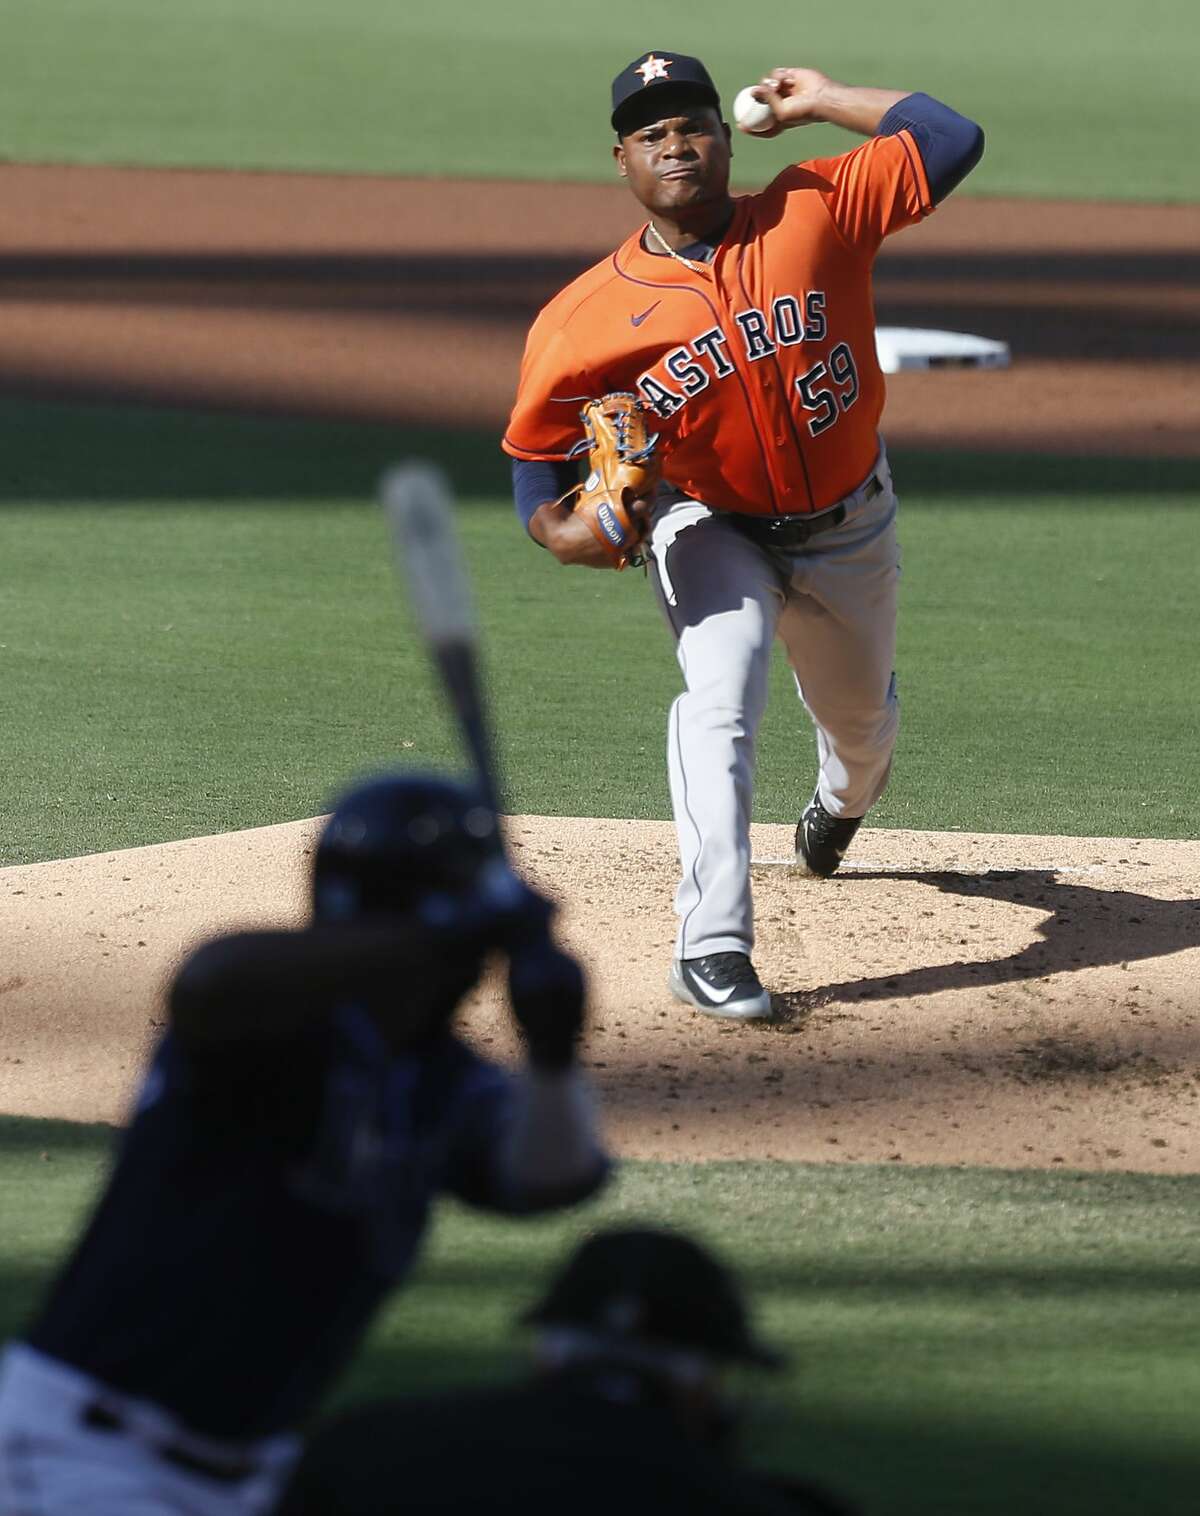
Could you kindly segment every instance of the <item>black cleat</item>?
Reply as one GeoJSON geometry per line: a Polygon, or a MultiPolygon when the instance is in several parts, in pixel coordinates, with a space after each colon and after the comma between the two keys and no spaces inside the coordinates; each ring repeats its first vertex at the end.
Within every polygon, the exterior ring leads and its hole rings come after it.
{"type": "Polygon", "coordinates": [[[742,952],[727,951],[690,959],[674,960],[669,974],[668,985],[674,995],[709,1016],[744,1021],[769,1018],[771,1014],[770,994],[764,989],[748,956],[742,952]]]}
{"type": "Polygon", "coordinates": [[[796,866],[813,877],[828,878],[836,872],[850,843],[861,824],[863,818],[833,817],[825,809],[815,794],[797,825],[795,836],[796,866]]]}

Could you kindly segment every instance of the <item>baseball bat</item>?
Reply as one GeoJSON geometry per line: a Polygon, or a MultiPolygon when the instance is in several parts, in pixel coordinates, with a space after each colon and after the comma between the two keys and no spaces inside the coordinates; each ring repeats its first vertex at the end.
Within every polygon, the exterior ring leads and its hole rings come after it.
{"type": "Polygon", "coordinates": [[[420,460],[411,460],[387,470],[380,483],[380,497],[388,520],[398,574],[407,586],[418,629],[439,672],[442,685],[475,772],[476,781],[490,811],[499,817],[500,795],[487,715],[479,685],[479,638],[470,586],[453,517],[453,493],[445,473],[434,464],[420,460]]]}

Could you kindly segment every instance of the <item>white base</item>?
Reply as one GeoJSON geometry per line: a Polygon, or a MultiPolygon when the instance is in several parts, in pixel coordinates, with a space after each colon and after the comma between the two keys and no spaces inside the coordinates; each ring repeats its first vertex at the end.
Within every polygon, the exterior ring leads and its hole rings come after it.
{"type": "Polygon", "coordinates": [[[905,370],[943,368],[1002,368],[1010,366],[1011,353],[1007,343],[963,333],[899,327],[877,327],[876,332],[877,357],[882,370],[886,375],[905,370]]]}

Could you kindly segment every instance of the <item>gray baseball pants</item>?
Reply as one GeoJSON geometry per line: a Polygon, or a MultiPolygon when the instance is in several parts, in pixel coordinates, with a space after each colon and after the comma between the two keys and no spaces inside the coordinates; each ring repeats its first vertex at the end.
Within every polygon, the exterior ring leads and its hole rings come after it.
{"type": "Polygon", "coordinates": [[[765,711],[772,644],[779,637],[795,677],[797,690],[816,727],[819,798],[832,816],[862,816],[880,796],[888,779],[899,719],[894,673],[899,554],[895,531],[897,504],[884,451],[871,477],[845,501],[846,519],[791,553],[763,548],[703,503],[673,494],[659,500],[650,537],[651,579],[673,634],[686,688],[671,707],[667,737],[670,787],[681,861],[676,956],[690,958],[723,951],[751,952],[754,940],[749,841],[757,728],[765,711]],[[867,486],[876,474],[883,489],[870,499],[867,486]]]}

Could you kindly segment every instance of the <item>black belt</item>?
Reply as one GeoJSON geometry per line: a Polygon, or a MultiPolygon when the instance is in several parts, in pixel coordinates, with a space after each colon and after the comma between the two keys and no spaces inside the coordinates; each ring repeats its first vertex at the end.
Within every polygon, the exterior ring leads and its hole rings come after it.
{"type": "MultiPolygon", "coordinates": [[[[732,512],[729,518],[738,529],[760,545],[785,550],[789,550],[802,546],[814,536],[843,524],[847,514],[846,502],[841,502],[833,508],[814,515],[754,516],[732,512]]],[[[877,475],[873,475],[861,491],[863,501],[875,498],[883,491],[883,485],[877,475]]]]}
{"type": "MultiPolygon", "coordinates": [[[[151,1444],[154,1453],[165,1462],[192,1473],[197,1473],[218,1482],[235,1483],[246,1479],[259,1470],[260,1464],[251,1458],[232,1454],[227,1458],[206,1455],[172,1443],[168,1440],[160,1444],[151,1444]]],[[[100,1403],[92,1403],[83,1410],[81,1420],[91,1430],[118,1433],[128,1432],[127,1424],[119,1413],[100,1403]]]]}

